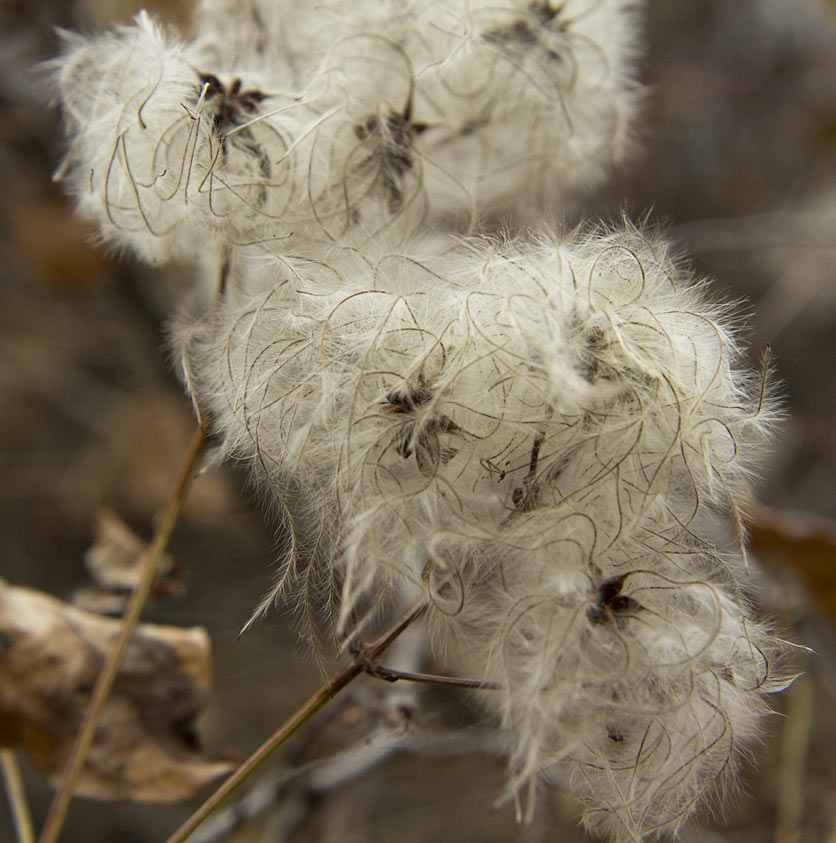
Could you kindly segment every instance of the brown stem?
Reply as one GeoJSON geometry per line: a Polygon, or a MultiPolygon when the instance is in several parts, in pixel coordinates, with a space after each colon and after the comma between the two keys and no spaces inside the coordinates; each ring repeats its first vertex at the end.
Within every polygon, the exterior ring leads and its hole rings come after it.
{"type": "Polygon", "coordinates": [[[139,580],[124,614],[119,636],[112,646],[100,671],[79,730],[63,772],[38,843],[55,843],[63,826],[72,796],[82,772],[85,761],[94,739],[96,729],[117,675],[124,654],[137,625],[143,608],[153,586],[160,561],[174,528],[198,459],[205,443],[205,433],[199,428],[193,436],[173,492],[167,504],[143,562],[139,580]]]}
{"type": "Polygon", "coordinates": [[[414,621],[423,614],[427,607],[427,603],[419,603],[405,614],[399,621],[376,641],[362,649],[362,656],[356,656],[344,667],[335,674],[280,726],[278,730],[241,765],[230,778],[209,797],[165,843],[182,843],[216,810],[238,789],[291,737],[353,680],[366,671],[368,661],[377,657],[414,621]]]}
{"type": "Polygon", "coordinates": [[[18,843],[34,843],[35,838],[33,825],[25,792],[22,776],[15,752],[11,749],[0,749],[0,766],[2,770],[8,799],[16,832],[18,843]]]}
{"type": "Polygon", "coordinates": [[[405,681],[419,683],[482,690],[500,690],[504,687],[501,683],[431,674],[402,671],[375,664],[370,662],[364,666],[364,672],[373,677],[389,682],[405,681]]]}

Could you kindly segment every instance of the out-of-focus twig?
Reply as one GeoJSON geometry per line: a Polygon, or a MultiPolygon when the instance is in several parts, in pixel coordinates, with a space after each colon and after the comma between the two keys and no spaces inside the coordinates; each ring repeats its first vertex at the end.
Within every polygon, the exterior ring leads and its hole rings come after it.
{"type": "Polygon", "coordinates": [[[814,686],[811,680],[801,676],[792,686],[788,695],[788,710],[781,743],[781,759],[778,774],[777,818],[775,843],[798,843],[801,837],[801,826],[804,797],[805,764],[812,722],[814,686]]]}
{"type": "Polygon", "coordinates": [[[0,749],[0,768],[2,772],[8,799],[16,831],[18,843],[34,843],[35,839],[34,830],[21,773],[15,752],[11,749],[0,749]]]}
{"type": "Polygon", "coordinates": [[[183,463],[173,492],[165,508],[142,566],[142,572],[124,616],[120,634],[110,650],[100,672],[89,702],[82,724],[66,765],[39,839],[39,843],[55,843],[63,825],[75,787],[81,774],[85,760],[94,740],[96,728],[113,685],[124,654],[138,622],[143,608],[152,589],[160,560],[171,536],[206,439],[203,429],[198,429],[193,436],[183,463]]]}

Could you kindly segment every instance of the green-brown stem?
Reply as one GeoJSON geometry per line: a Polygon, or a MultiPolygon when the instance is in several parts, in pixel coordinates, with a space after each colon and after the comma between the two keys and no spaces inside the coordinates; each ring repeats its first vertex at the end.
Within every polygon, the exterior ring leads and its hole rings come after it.
{"type": "Polygon", "coordinates": [[[111,648],[102,666],[90,699],[79,731],[65,767],[39,839],[39,843],[55,843],[63,826],[72,796],[82,772],[85,761],[94,739],[97,726],[114,683],[124,654],[140,618],[141,613],[153,586],[160,561],[174,528],[197,462],[205,443],[205,435],[202,429],[198,429],[192,439],[173,492],[165,508],[143,562],[139,580],[124,614],[119,636],[111,648]]]}
{"type": "Polygon", "coordinates": [[[402,671],[371,663],[364,666],[364,671],[369,675],[391,683],[402,681],[424,684],[480,690],[501,690],[504,686],[500,683],[440,675],[402,671]]]}
{"type": "Polygon", "coordinates": [[[13,749],[0,749],[0,761],[8,799],[16,832],[18,843],[34,843],[35,839],[34,830],[19,765],[13,749]]]}
{"type": "Polygon", "coordinates": [[[277,731],[250,756],[226,782],[211,795],[165,843],[182,843],[268,760],[279,748],[352,681],[367,670],[367,665],[375,659],[415,620],[426,610],[426,603],[420,603],[407,612],[399,621],[376,641],[362,649],[362,657],[356,656],[344,667],[335,674],[279,727],[277,731]]]}

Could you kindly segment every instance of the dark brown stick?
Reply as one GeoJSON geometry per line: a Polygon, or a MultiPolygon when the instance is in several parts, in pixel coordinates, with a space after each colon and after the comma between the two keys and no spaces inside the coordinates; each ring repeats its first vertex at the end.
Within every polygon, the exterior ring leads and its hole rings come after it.
{"type": "Polygon", "coordinates": [[[165,843],[182,843],[216,810],[239,788],[291,737],[353,680],[366,671],[367,664],[378,657],[410,624],[423,614],[427,607],[426,603],[420,603],[407,612],[400,620],[374,643],[362,648],[362,655],[357,655],[348,664],[335,674],[312,696],[264,743],[209,797],[165,843]]]}

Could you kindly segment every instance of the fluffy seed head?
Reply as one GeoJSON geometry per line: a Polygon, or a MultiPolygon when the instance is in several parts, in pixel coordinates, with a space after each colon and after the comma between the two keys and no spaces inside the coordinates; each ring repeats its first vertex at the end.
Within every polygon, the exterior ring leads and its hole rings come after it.
{"type": "Polygon", "coordinates": [[[279,271],[276,285],[224,316],[209,333],[195,333],[188,348],[189,368],[232,453],[251,462],[260,481],[288,514],[300,498],[316,507],[315,555],[287,559],[281,586],[299,582],[299,571],[316,584],[337,582],[341,591],[338,625],[351,636],[391,597],[406,591],[424,593],[430,602],[437,645],[465,672],[504,684],[496,707],[510,736],[511,790],[532,790],[540,776],[562,776],[587,807],[586,823],[624,841],[679,827],[710,783],[732,770],[764,709],[760,693],[783,685],[774,665],[779,647],[750,616],[739,584],[744,565],[739,550],[718,545],[717,511],[731,510],[771,418],[761,378],[742,373],[729,320],[669,255],[666,243],[629,228],[534,241],[477,241],[421,262],[392,254],[374,264],[337,256],[332,269],[300,264],[279,271]]]}
{"type": "Polygon", "coordinates": [[[553,7],[546,3],[371,4],[348,15],[339,4],[230,4],[207,0],[200,6],[198,39],[185,45],[141,13],[133,24],[93,38],[68,38],[66,52],[55,64],[71,145],[62,171],[83,212],[98,222],[103,239],[155,263],[238,244],[272,244],[273,252],[299,252],[320,242],[363,246],[381,235],[401,249],[428,228],[472,227],[479,213],[516,209],[562,211],[571,197],[596,185],[624,154],[637,97],[632,64],[635,29],[631,4],[623,0],[574,0],[553,7]],[[317,46],[300,32],[317,32],[317,46]],[[275,46],[292,42],[290,53],[275,46]]]}
{"type": "Polygon", "coordinates": [[[200,0],[195,41],[184,45],[141,12],[133,25],[93,39],[70,38],[55,71],[71,143],[62,171],[83,212],[98,222],[104,240],[153,262],[194,257],[224,266],[225,295],[179,330],[184,376],[197,407],[209,413],[229,455],[247,463],[290,536],[278,580],[258,611],[284,595],[315,637],[322,628],[354,638],[406,591],[427,599],[435,654],[463,673],[499,683],[504,690],[488,698],[509,737],[509,794],[533,796],[538,780],[560,780],[584,805],[584,823],[619,843],[677,830],[710,784],[728,779],[765,710],[762,694],[786,685],[777,668],[781,648],[747,608],[743,544],[722,540],[722,512],[740,524],[736,500],[773,418],[764,377],[742,371],[732,320],[670,255],[666,242],[628,226],[529,239],[462,239],[456,247],[417,244],[430,231],[471,228],[480,215],[561,212],[577,193],[595,186],[626,153],[638,97],[634,76],[635,4],[629,0],[472,0],[442,4],[394,0],[362,4],[200,0]]]}

